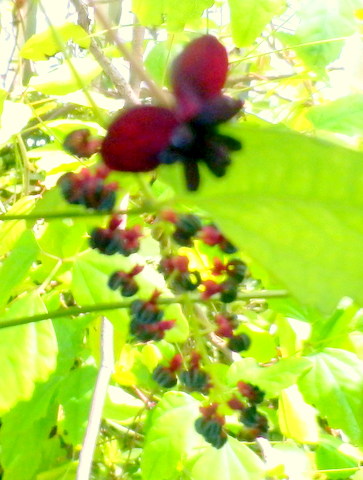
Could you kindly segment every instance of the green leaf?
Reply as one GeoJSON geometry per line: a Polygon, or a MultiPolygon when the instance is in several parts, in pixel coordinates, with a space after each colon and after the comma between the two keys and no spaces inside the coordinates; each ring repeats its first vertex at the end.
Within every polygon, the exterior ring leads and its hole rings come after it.
{"type": "Polygon", "coordinates": [[[135,14],[141,24],[146,25],[159,25],[163,23],[162,13],[165,0],[132,0],[132,10],[135,14]]]}
{"type": "Polygon", "coordinates": [[[163,86],[168,83],[168,77],[167,72],[170,65],[171,59],[175,57],[176,52],[177,48],[174,43],[172,44],[169,42],[159,42],[151,49],[146,58],[144,64],[148,72],[153,78],[155,82],[159,85],[163,86]]]}
{"type": "MultiPolygon", "coordinates": [[[[318,470],[346,469],[358,467],[359,461],[346,454],[340,449],[344,444],[339,438],[324,434],[320,440],[315,452],[316,465],[318,470]]],[[[348,478],[352,475],[352,471],[346,471],[341,471],[333,472],[326,472],[327,478],[336,480],[348,478]]]]}
{"type": "MultiPolygon", "coordinates": [[[[4,255],[14,248],[16,242],[27,227],[26,220],[16,220],[12,221],[4,221],[0,227],[0,255],[4,255]]],[[[12,215],[25,215],[30,212],[36,200],[34,196],[24,196],[14,203],[12,207],[7,211],[7,214],[12,215]]]]}
{"type": "Polygon", "coordinates": [[[310,362],[304,358],[292,358],[282,359],[270,366],[266,367],[260,367],[255,359],[248,358],[235,362],[231,365],[227,374],[227,380],[229,385],[236,385],[238,381],[244,381],[256,385],[267,393],[268,397],[275,397],[284,389],[294,384],[299,376],[305,371],[310,368],[310,362]]]}
{"type": "Polygon", "coordinates": [[[252,324],[242,324],[235,333],[238,334],[247,334],[251,341],[251,344],[247,351],[243,351],[242,355],[254,358],[261,363],[265,363],[269,361],[277,355],[275,339],[273,335],[266,331],[252,324]]]}
{"type": "MultiPolygon", "coordinates": [[[[45,381],[56,366],[56,359],[58,350],[54,330],[50,320],[37,323],[7,328],[1,331],[0,342],[0,360],[2,367],[2,374],[0,378],[0,415],[6,412],[21,400],[29,399],[34,391],[35,382],[45,381]]],[[[2,317],[3,320],[46,312],[45,306],[37,294],[29,294],[13,302],[11,306],[2,317]]]]}
{"type": "Polygon", "coordinates": [[[85,221],[74,221],[70,219],[54,220],[48,224],[43,234],[38,241],[38,243],[43,253],[54,256],[61,259],[65,259],[70,258],[78,254],[79,252],[88,248],[88,244],[86,240],[87,228],[85,221]]]}
{"type": "Polygon", "coordinates": [[[281,391],[279,399],[278,417],[281,433],[285,436],[293,439],[300,443],[311,443],[316,444],[319,440],[319,427],[317,421],[317,412],[313,407],[305,402],[302,395],[295,384],[281,391]]]}
{"type": "Polygon", "coordinates": [[[86,365],[82,367],[71,371],[62,384],[58,397],[60,403],[63,407],[64,411],[64,420],[62,424],[63,430],[63,436],[66,442],[75,445],[80,445],[83,439],[89,415],[90,405],[97,375],[97,370],[94,366],[86,365]]]}
{"type": "MultiPolygon", "coordinates": [[[[111,290],[108,286],[108,278],[117,270],[130,271],[135,264],[144,264],[143,259],[135,254],[130,258],[119,255],[107,256],[99,253],[95,250],[90,250],[77,258],[73,268],[72,291],[77,303],[87,305],[101,303],[109,303],[123,301],[119,291],[111,290]]],[[[142,298],[149,298],[155,289],[155,285],[162,289],[163,285],[163,277],[148,266],[145,266],[143,271],[139,274],[135,278],[139,286],[138,296],[142,298]]]]}
{"type": "MultiPolygon", "coordinates": [[[[54,70],[39,76],[32,76],[29,82],[29,86],[33,87],[36,90],[47,95],[63,95],[80,90],[83,86],[79,80],[75,77],[73,72],[67,63],[61,64],[61,66],[54,70]]],[[[82,82],[87,86],[102,72],[102,67],[91,57],[86,57],[84,58],[77,58],[76,63],[76,67],[82,82]]]]}
{"type": "Polygon", "coordinates": [[[199,403],[189,395],[181,392],[168,392],[163,397],[151,415],[150,422],[150,427],[146,435],[141,464],[143,480],[161,480],[172,479],[179,475],[185,461],[185,457],[191,454],[195,448],[201,444],[205,444],[201,436],[197,434],[194,428],[194,423],[199,414],[199,403]]]}
{"type": "Polygon", "coordinates": [[[253,0],[228,0],[230,10],[232,34],[234,42],[238,47],[249,46],[260,35],[266,24],[270,22],[273,17],[281,13],[286,5],[286,0],[261,0],[257,1],[253,0]]]}
{"type": "Polygon", "coordinates": [[[306,451],[292,443],[282,443],[271,446],[267,440],[260,438],[259,440],[259,444],[262,450],[266,463],[266,469],[269,477],[285,478],[303,480],[311,480],[313,476],[313,468],[311,456],[311,452],[306,451]]]}
{"type": "Polygon", "coordinates": [[[37,475],[36,480],[73,480],[76,478],[78,463],[79,462],[73,461],[52,469],[42,472],[37,475]]]}
{"type": "Polygon", "coordinates": [[[321,416],[326,418],[330,427],[340,429],[350,438],[353,443],[363,445],[363,432],[361,419],[363,414],[363,362],[355,355],[347,351],[331,348],[327,348],[322,351],[305,358],[311,363],[311,368],[304,373],[298,381],[299,388],[307,402],[315,406],[319,411],[321,416]]]}
{"type": "Polygon", "coordinates": [[[363,94],[354,94],[339,99],[327,105],[316,106],[309,109],[306,115],[308,119],[312,122],[315,128],[335,132],[340,134],[353,135],[361,135],[363,130],[363,94]]]}
{"type": "Polygon", "coordinates": [[[206,448],[204,452],[196,460],[192,462],[191,471],[191,479],[194,480],[219,480],[223,478],[223,480],[263,480],[265,477],[264,465],[260,458],[250,449],[234,438],[229,438],[229,440],[222,449],[216,449],[210,446],[206,448]]]}
{"type": "Polygon", "coordinates": [[[33,231],[29,230],[24,232],[16,243],[11,253],[4,261],[0,269],[0,281],[2,285],[0,292],[0,308],[4,307],[13,291],[26,276],[31,266],[36,259],[39,252],[39,248],[34,237],[33,231]]]}
{"type": "Polygon", "coordinates": [[[205,9],[209,8],[214,4],[214,0],[183,0],[183,2],[176,0],[133,0],[132,6],[132,10],[136,15],[141,24],[148,26],[153,26],[160,25],[166,21],[168,30],[173,31],[183,30],[185,24],[201,17],[205,9]]]}
{"type": "Polygon", "coordinates": [[[166,331],[165,335],[165,339],[167,342],[178,343],[184,343],[188,339],[189,333],[189,325],[188,321],[183,312],[181,305],[177,304],[166,306],[165,310],[165,319],[171,320],[175,319],[176,321],[172,329],[166,331]]]}
{"type": "Polygon", "coordinates": [[[119,422],[123,422],[133,420],[144,408],[144,403],[139,399],[132,396],[121,388],[113,386],[108,386],[108,395],[105,402],[103,413],[104,418],[119,422]]]}
{"type": "Polygon", "coordinates": [[[326,40],[347,36],[351,35],[356,29],[356,20],[354,14],[355,10],[363,6],[362,0],[303,0],[298,13],[299,21],[299,25],[294,35],[284,34],[278,34],[279,38],[291,46],[312,42],[322,42],[318,44],[296,49],[296,53],[300,56],[309,67],[315,70],[322,68],[338,58],[343,46],[343,41],[323,42],[326,40]]]}
{"type": "Polygon", "coordinates": [[[90,44],[90,39],[86,31],[78,25],[71,23],[67,23],[61,26],[49,28],[41,33],[33,35],[29,38],[22,47],[19,53],[23,58],[29,59],[34,61],[45,60],[62,50],[62,42],[65,43],[71,40],[83,48],[88,48],[90,44]]]}
{"type": "MultiPolygon", "coordinates": [[[[8,413],[2,416],[2,427],[0,431],[0,438],[1,452],[0,459],[2,467],[4,470],[3,480],[10,480],[19,479],[24,480],[34,480],[35,475],[39,470],[41,464],[47,459],[49,443],[53,440],[49,438],[50,433],[57,421],[58,406],[54,401],[55,393],[58,387],[59,382],[59,378],[52,376],[48,382],[37,386],[33,396],[29,401],[19,403],[8,413]],[[30,444],[37,448],[29,448],[30,444]]],[[[59,445],[59,457],[63,453],[59,445]]],[[[11,388],[10,383],[6,388],[11,388]]]]}
{"type": "MultiPolygon", "coordinates": [[[[343,296],[349,296],[363,305],[363,291],[361,287],[363,226],[363,154],[340,146],[274,127],[266,128],[253,125],[232,125],[222,131],[242,140],[243,149],[235,155],[225,177],[218,179],[202,168],[202,184],[198,192],[190,193],[185,192],[182,168],[180,164],[160,167],[161,178],[174,187],[179,200],[204,210],[210,214],[228,238],[251,258],[256,266],[261,265],[265,272],[264,285],[286,287],[294,298],[308,306],[317,308],[324,312],[331,312],[343,296]],[[335,274],[339,264],[339,275],[335,274]]],[[[264,271],[258,270],[259,279],[264,271]]]]}

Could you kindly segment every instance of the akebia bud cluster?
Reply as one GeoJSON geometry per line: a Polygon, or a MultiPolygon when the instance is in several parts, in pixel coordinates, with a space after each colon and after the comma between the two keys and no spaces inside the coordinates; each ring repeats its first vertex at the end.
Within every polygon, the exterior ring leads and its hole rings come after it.
{"type": "Polygon", "coordinates": [[[163,320],[164,313],[157,304],[157,299],[161,293],[156,291],[154,293],[148,301],[136,300],[131,304],[130,311],[131,320],[130,325],[130,332],[138,341],[145,342],[152,340],[161,340],[164,336],[166,331],[170,329],[174,326],[175,320],[163,320]]]}
{"type": "Polygon", "coordinates": [[[201,277],[198,271],[189,271],[188,265],[190,260],[185,256],[170,256],[162,258],[160,265],[160,271],[165,274],[165,279],[172,278],[172,285],[176,292],[183,291],[193,291],[200,285],[201,281],[201,277]]]}
{"type": "Polygon", "coordinates": [[[216,38],[210,35],[205,35],[191,42],[176,59],[173,65],[171,82],[175,96],[175,107],[170,109],[154,106],[136,106],[120,114],[111,124],[101,147],[101,155],[106,165],[111,169],[120,171],[143,172],[152,170],[161,164],[182,163],[185,173],[187,189],[196,190],[200,184],[199,163],[204,162],[213,174],[219,177],[224,175],[230,163],[230,152],[241,149],[241,142],[218,131],[218,126],[229,120],[241,110],[243,102],[226,96],[221,92],[226,80],[228,68],[228,59],[226,49],[216,38]]]}
{"type": "Polygon", "coordinates": [[[84,168],[78,173],[74,173],[70,172],[64,175],[58,180],[58,184],[62,192],[64,197],[70,204],[81,205],[85,207],[101,211],[111,211],[114,207],[116,199],[116,192],[119,186],[115,181],[106,185],[104,181],[109,171],[108,169],[102,168],[97,169],[95,173],[91,173],[88,169],[84,168]]]}
{"type": "Polygon", "coordinates": [[[226,277],[221,283],[210,279],[203,282],[204,290],[202,294],[202,299],[207,299],[217,294],[220,294],[220,298],[223,303],[229,303],[234,301],[237,297],[239,285],[244,280],[247,269],[246,265],[240,259],[234,259],[224,264],[217,257],[214,261],[214,267],[212,270],[212,274],[216,276],[223,275],[226,277]]]}
{"type": "Polygon", "coordinates": [[[213,446],[218,449],[222,447],[226,443],[227,439],[227,435],[223,428],[225,421],[225,417],[217,413],[218,405],[216,402],[206,407],[201,407],[199,411],[203,414],[195,422],[195,428],[198,433],[203,436],[205,440],[213,446]]]}
{"type": "Polygon", "coordinates": [[[195,391],[204,392],[208,390],[210,386],[210,377],[206,371],[201,367],[200,363],[201,357],[197,352],[192,352],[191,357],[189,363],[189,367],[187,370],[183,370],[180,374],[180,380],[182,384],[184,384],[187,389],[191,391],[195,391]]]}
{"type": "Polygon", "coordinates": [[[139,288],[136,282],[134,277],[138,274],[143,270],[143,266],[137,265],[129,272],[117,271],[111,275],[108,282],[108,286],[113,290],[119,289],[122,296],[126,297],[130,297],[136,294],[139,288]]]}
{"type": "Polygon", "coordinates": [[[182,357],[180,354],[176,354],[170,361],[168,366],[162,365],[158,365],[154,370],[152,376],[155,381],[163,388],[170,388],[174,387],[177,383],[177,377],[176,373],[179,369],[182,363],[182,357]]]}
{"type": "Polygon", "coordinates": [[[265,435],[268,430],[268,423],[266,417],[257,410],[257,405],[264,401],[265,393],[256,386],[246,382],[240,381],[237,385],[238,391],[243,398],[242,401],[235,396],[231,398],[228,402],[229,407],[240,412],[240,420],[245,428],[244,435],[248,440],[252,440],[259,436],[265,435]]]}
{"type": "Polygon", "coordinates": [[[90,247],[98,250],[105,255],[113,255],[117,253],[127,256],[138,251],[140,246],[139,240],[142,235],[141,228],[138,224],[131,228],[125,229],[119,229],[113,217],[106,228],[95,228],[90,235],[90,247]]]}
{"type": "Polygon", "coordinates": [[[246,350],[250,347],[251,341],[248,335],[243,333],[241,334],[237,334],[233,331],[238,327],[237,316],[232,314],[226,313],[220,313],[215,316],[215,321],[218,326],[217,330],[215,331],[216,335],[226,338],[228,340],[227,345],[229,349],[236,352],[240,352],[246,350]]]}

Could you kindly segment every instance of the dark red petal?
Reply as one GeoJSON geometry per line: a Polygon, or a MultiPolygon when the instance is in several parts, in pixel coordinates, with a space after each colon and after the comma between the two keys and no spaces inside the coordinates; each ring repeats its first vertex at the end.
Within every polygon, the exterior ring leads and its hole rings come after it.
{"type": "Polygon", "coordinates": [[[185,49],[176,59],[173,66],[172,73],[172,83],[179,105],[179,113],[183,119],[188,119],[198,113],[203,102],[220,94],[226,79],[228,67],[228,57],[225,47],[214,37],[210,35],[206,35],[191,42],[185,49]]]}
{"type": "Polygon", "coordinates": [[[141,172],[153,170],[160,163],[157,158],[158,153],[168,146],[169,140],[173,130],[178,124],[173,112],[165,108],[150,106],[139,106],[131,109],[117,117],[110,126],[101,148],[101,154],[106,165],[111,169],[120,171],[141,172]]]}

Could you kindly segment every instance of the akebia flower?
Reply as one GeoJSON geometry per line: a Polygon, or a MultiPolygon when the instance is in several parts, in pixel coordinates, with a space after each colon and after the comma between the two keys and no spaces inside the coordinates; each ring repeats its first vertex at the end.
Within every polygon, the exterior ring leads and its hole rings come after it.
{"type": "Polygon", "coordinates": [[[191,42],[174,62],[171,81],[175,96],[175,107],[171,109],[155,106],[136,106],[120,114],[110,126],[101,147],[101,154],[106,165],[111,169],[119,171],[144,172],[152,170],[161,164],[171,164],[180,161],[184,166],[188,190],[197,190],[200,181],[198,163],[204,162],[215,175],[219,177],[224,175],[230,162],[230,151],[241,149],[241,143],[233,138],[219,133],[217,129],[218,125],[230,119],[242,108],[243,102],[223,95],[222,90],[227,76],[228,60],[226,49],[216,38],[210,35],[205,35],[191,42]]]}

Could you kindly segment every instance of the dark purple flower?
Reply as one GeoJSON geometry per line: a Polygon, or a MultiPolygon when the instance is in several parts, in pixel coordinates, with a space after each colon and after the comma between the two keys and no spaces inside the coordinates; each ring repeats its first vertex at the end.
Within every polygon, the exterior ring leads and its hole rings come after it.
{"type": "Polygon", "coordinates": [[[171,164],[179,161],[184,164],[188,190],[197,190],[199,183],[198,162],[205,162],[211,171],[218,177],[223,176],[230,161],[230,151],[241,149],[240,141],[218,133],[216,126],[232,118],[242,107],[243,102],[223,95],[222,89],[226,79],[228,67],[227,51],[214,36],[206,35],[190,43],[174,62],[171,79],[177,103],[173,109],[151,106],[138,106],[120,114],[110,126],[101,148],[101,154],[106,165],[111,169],[120,171],[143,172],[152,170],[160,164],[171,164]]]}

